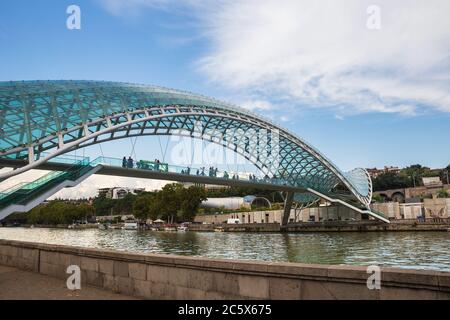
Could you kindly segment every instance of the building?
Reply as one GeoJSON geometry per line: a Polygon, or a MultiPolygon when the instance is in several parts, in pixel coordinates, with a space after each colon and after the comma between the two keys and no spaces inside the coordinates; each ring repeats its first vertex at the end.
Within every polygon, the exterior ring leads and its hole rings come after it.
{"type": "Polygon", "coordinates": [[[423,177],[422,180],[424,186],[428,188],[442,188],[443,184],[440,178],[441,177],[423,177]]]}
{"type": "Polygon", "coordinates": [[[400,209],[399,204],[398,202],[386,202],[384,203],[375,203],[371,204],[371,208],[373,208],[373,209],[381,212],[388,216],[389,219],[392,220],[397,219],[401,219],[400,209]]]}
{"type": "Polygon", "coordinates": [[[450,198],[436,198],[436,197],[432,199],[424,199],[425,216],[427,219],[440,218],[449,218],[450,216],[450,198]]]}
{"type": "Polygon", "coordinates": [[[433,198],[427,198],[423,199],[423,202],[417,201],[409,201],[405,203],[392,202],[380,203],[376,203],[370,204],[372,208],[385,214],[392,220],[402,220],[423,218],[428,219],[445,219],[450,218],[450,198],[438,198],[434,195],[433,198]]]}
{"type": "Polygon", "coordinates": [[[200,207],[207,208],[212,208],[222,209],[235,210],[243,208],[251,208],[254,206],[261,208],[269,208],[272,206],[271,202],[267,199],[263,197],[258,197],[250,195],[243,197],[237,197],[215,198],[209,198],[201,203],[200,207]]]}
{"type": "Polygon", "coordinates": [[[389,173],[394,173],[398,174],[400,172],[400,168],[399,167],[389,166],[384,166],[384,168],[382,169],[374,168],[370,168],[366,169],[369,174],[372,177],[370,178],[375,178],[379,176],[380,174],[389,173]]]}
{"type": "MultiPolygon", "coordinates": [[[[323,206],[321,207],[312,207],[297,211],[292,209],[290,213],[289,220],[290,223],[303,222],[346,221],[361,221],[361,215],[346,207],[342,206],[323,206]]],[[[226,214],[220,214],[198,215],[195,217],[195,221],[201,223],[207,223],[211,224],[226,223],[228,219],[239,219],[240,223],[280,223],[282,220],[283,210],[260,210],[262,211],[242,212],[238,212],[226,214]]]]}
{"type": "Polygon", "coordinates": [[[417,203],[407,203],[399,204],[400,214],[400,219],[417,219],[423,217],[424,213],[424,204],[420,202],[415,202],[417,203]]]}
{"type": "Polygon", "coordinates": [[[186,188],[188,188],[192,186],[201,187],[202,187],[207,191],[218,191],[225,190],[230,188],[230,186],[218,185],[208,185],[197,183],[185,182],[180,183],[186,188]]]}
{"type": "Polygon", "coordinates": [[[438,195],[438,193],[444,190],[450,193],[450,184],[443,184],[439,177],[424,177],[422,181],[423,181],[424,185],[422,186],[407,188],[393,189],[381,191],[377,191],[372,194],[377,195],[387,201],[403,203],[418,202],[417,199],[422,199],[431,198],[438,195]]]}
{"type": "Polygon", "coordinates": [[[99,197],[104,197],[110,199],[122,199],[128,194],[133,194],[135,195],[145,191],[145,189],[143,188],[136,188],[118,187],[115,187],[111,188],[102,188],[98,190],[98,193],[99,197]]]}

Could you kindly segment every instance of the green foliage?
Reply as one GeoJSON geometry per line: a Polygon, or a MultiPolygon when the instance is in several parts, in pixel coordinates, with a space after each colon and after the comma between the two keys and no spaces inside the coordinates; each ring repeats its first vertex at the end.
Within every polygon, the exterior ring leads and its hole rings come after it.
{"type": "Polygon", "coordinates": [[[184,187],[180,195],[180,200],[181,200],[179,213],[178,218],[180,218],[184,221],[191,221],[193,220],[198,209],[202,201],[208,200],[204,188],[192,186],[186,189],[184,187]]]}
{"type": "Polygon", "coordinates": [[[31,210],[28,214],[27,219],[27,223],[32,224],[50,225],[65,224],[70,224],[76,221],[83,221],[89,218],[93,215],[93,207],[86,203],[80,204],[73,204],[64,202],[59,200],[55,200],[45,205],[41,205],[31,210]]]}
{"type": "Polygon", "coordinates": [[[380,191],[392,189],[407,188],[416,186],[422,186],[423,184],[422,177],[432,177],[439,176],[444,183],[448,182],[447,181],[447,177],[446,170],[450,170],[450,164],[447,168],[441,169],[431,169],[417,164],[401,169],[399,173],[389,172],[381,174],[376,178],[373,179],[373,185],[374,191],[380,191]]]}
{"type": "Polygon", "coordinates": [[[133,213],[137,218],[144,219],[150,218],[154,220],[158,218],[168,221],[192,221],[196,214],[200,204],[202,201],[206,200],[206,193],[203,188],[192,186],[188,188],[184,188],[181,184],[168,184],[159,191],[153,194],[144,194],[136,197],[133,203],[133,213]]]}
{"type": "Polygon", "coordinates": [[[412,182],[409,177],[402,174],[398,174],[391,172],[381,174],[373,180],[373,191],[380,191],[392,189],[406,188],[412,186],[412,182]]]}
{"type": "Polygon", "coordinates": [[[379,203],[383,203],[384,202],[384,198],[381,196],[377,194],[373,195],[372,198],[373,202],[379,203]]]}
{"type": "Polygon", "coordinates": [[[438,198],[449,198],[450,196],[448,191],[444,189],[440,190],[437,194],[438,198]]]}
{"type": "Polygon", "coordinates": [[[114,212],[115,200],[106,198],[107,197],[96,197],[93,202],[93,207],[94,205],[96,215],[101,216],[112,215],[114,212]]]}
{"type": "Polygon", "coordinates": [[[27,214],[28,213],[14,213],[1,220],[2,223],[13,223],[26,224],[28,219],[27,214]]]}
{"type": "Polygon", "coordinates": [[[95,210],[96,216],[119,215],[129,215],[133,213],[133,204],[137,196],[132,194],[127,194],[124,198],[120,199],[111,199],[104,197],[98,197],[94,199],[93,203],[95,210]]]}

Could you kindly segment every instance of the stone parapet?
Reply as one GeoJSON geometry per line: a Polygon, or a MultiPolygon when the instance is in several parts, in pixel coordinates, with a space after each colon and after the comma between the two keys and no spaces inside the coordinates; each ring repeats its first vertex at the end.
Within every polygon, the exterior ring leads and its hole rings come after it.
{"type": "Polygon", "coordinates": [[[4,240],[0,240],[0,264],[65,279],[69,276],[66,272],[68,266],[77,264],[81,269],[81,283],[106,289],[123,294],[150,299],[450,299],[450,273],[433,271],[406,270],[390,268],[381,268],[381,290],[369,290],[367,286],[368,273],[366,267],[322,265],[226,260],[168,255],[128,253],[115,251],[23,242],[4,240]]]}

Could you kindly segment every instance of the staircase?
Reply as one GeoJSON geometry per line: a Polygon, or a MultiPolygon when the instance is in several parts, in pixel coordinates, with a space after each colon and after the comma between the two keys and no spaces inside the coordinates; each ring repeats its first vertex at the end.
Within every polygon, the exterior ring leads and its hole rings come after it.
{"type": "Polygon", "coordinates": [[[72,167],[64,171],[51,172],[32,182],[26,183],[21,183],[1,192],[0,195],[0,220],[15,212],[27,212],[41,203],[62,189],[68,187],[72,187],[77,185],[96,172],[101,169],[101,165],[95,165],[87,159],[76,161],[72,167]]]}

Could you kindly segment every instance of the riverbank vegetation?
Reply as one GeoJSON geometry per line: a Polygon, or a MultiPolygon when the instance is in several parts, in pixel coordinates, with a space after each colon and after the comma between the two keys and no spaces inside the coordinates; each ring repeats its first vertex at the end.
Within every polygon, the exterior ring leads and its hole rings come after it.
{"type": "Polygon", "coordinates": [[[87,202],[68,202],[60,200],[54,200],[45,204],[39,205],[27,213],[16,213],[11,215],[2,221],[4,223],[12,223],[36,225],[66,225],[74,223],[76,221],[89,221],[93,216],[95,211],[94,207],[87,202]]]}
{"type": "Polygon", "coordinates": [[[177,222],[192,221],[197,213],[200,205],[202,201],[206,200],[206,192],[204,188],[193,186],[185,188],[180,184],[168,184],[159,191],[153,192],[143,192],[137,195],[129,194],[121,199],[111,199],[104,197],[99,197],[89,200],[72,201],[54,200],[38,206],[27,213],[16,213],[7,218],[2,222],[9,223],[13,222],[23,224],[48,225],[58,225],[71,224],[77,222],[94,221],[93,216],[114,216],[133,215],[137,218],[142,220],[151,219],[162,219],[166,221],[177,222]]]}
{"type": "Polygon", "coordinates": [[[417,164],[401,169],[398,173],[394,172],[389,172],[383,173],[372,179],[373,181],[373,191],[382,191],[392,189],[411,188],[409,187],[421,186],[423,185],[422,178],[425,177],[440,177],[442,182],[448,184],[448,175],[450,175],[450,165],[445,168],[441,169],[431,169],[417,164]]]}

